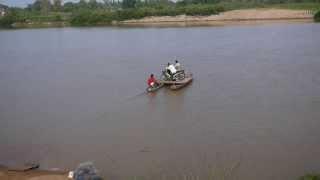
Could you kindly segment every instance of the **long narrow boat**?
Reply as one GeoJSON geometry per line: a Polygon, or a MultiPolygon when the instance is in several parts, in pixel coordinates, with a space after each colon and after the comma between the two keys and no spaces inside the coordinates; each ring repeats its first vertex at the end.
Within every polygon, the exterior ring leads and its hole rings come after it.
{"type": "Polygon", "coordinates": [[[165,84],[164,83],[160,83],[158,86],[154,87],[149,87],[145,90],[148,92],[154,92],[158,90],[164,86],[165,84]]]}

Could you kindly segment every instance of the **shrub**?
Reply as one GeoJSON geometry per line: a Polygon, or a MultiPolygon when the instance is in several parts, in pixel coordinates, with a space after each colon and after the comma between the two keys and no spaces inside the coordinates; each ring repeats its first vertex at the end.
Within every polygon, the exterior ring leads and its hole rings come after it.
{"type": "Polygon", "coordinates": [[[298,180],[320,180],[320,175],[316,174],[307,174],[307,175],[300,177],[300,179],[298,180]]]}
{"type": "Polygon", "coordinates": [[[75,14],[73,14],[70,21],[71,25],[76,26],[85,26],[102,24],[102,23],[106,24],[111,23],[112,19],[114,19],[113,16],[113,14],[109,12],[102,12],[96,11],[92,12],[88,11],[82,11],[75,14]]]}
{"type": "Polygon", "coordinates": [[[320,22],[320,9],[316,14],[315,12],[314,18],[315,22],[320,22]]]}
{"type": "Polygon", "coordinates": [[[61,15],[55,15],[54,17],[54,21],[62,21],[63,20],[61,15]]]}
{"type": "Polygon", "coordinates": [[[220,9],[221,10],[222,10],[221,6],[217,7],[216,6],[204,5],[203,6],[199,5],[190,5],[192,6],[187,6],[185,9],[185,14],[188,15],[194,16],[195,15],[200,15],[202,16],[207,15],[218,14],[220,9]]]}
{"type": "Polygon", "coordinates": [[[5,17],[0,18],[0,27],[11,27],[11,26],[14,22],[14,21],[11,17],[7,16],[3,16],[5,17]]]}
{"type": "Polygon", "coordinates": [[[10,11],[9,13],[4,16],[5,17],[0,18],[0,27],[4,27],[8,28],[12,26],[12,24],[15,24],[13,23],[23,21],[23,18],[20,17],[18,13],[14,11],[10,11]]]}

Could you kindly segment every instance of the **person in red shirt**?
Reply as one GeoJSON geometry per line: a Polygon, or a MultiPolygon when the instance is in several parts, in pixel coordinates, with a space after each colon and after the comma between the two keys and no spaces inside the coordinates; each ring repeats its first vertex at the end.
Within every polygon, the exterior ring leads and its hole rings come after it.
{"type": "Polygon", "coordinates": [[[157,85],[157,81],[152,73],[147,81],[147,84],[151,87],[155,87],[157,85]]]}

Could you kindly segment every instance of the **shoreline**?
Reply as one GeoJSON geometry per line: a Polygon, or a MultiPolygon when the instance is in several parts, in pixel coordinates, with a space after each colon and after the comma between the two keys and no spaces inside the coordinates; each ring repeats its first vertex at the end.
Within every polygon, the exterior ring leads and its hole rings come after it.
{"type": "Polygon", "coordinates": [[[69,180],[68,175],[69,174],[65,171],[54,171],[37,169],[33,170],[25,171],[13,171],[4,166],[0,166],[0,180],[6,180],[10,179],[11,180],[69,180]]]}
{"type": "Polygon", "coordinates": [[[113,25],[113,26],[126,27],[198,27],[202,26],[215,27],[230,26],[237,25],[235,26],[248,25],[254,25],[275,24],[284,24],[305,23],[314,23],[313,19],[308,18],[300,19],[294,18],[292,19],[267,19],[259,20],[261,19],[251,20],[237,20],[211,21],[170,21],[143,23],[118,23],[117,25],[113,25]]]}
{"type": "MultiPolygon", "coordinates": [[[[282,23],[313,22],[313,13],[307,10],[293,10],[287,9],[265,8],[258,8],[256,9],[247,9],[227,11],[217,15],[203,16],[189,16],[185,15],[171,16],[155,16],[147,17],[140,19],[134,19],[122,21],[115,21],[110,24],[98,24],[94,26],[78,26],[81,27],[108,27],[106,26],[115,27],[159,27],[171,27],[214,26],[239,25],[246,25],[278,23],[282,23]]],[[[27,23],[14,23],[13,28],[54,28],[73,27],[67,22],[31,22],[27,23]]]]}

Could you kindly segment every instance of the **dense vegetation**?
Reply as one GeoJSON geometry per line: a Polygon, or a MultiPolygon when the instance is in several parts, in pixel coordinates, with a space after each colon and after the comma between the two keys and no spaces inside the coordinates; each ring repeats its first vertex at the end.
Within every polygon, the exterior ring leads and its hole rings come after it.
{"type": "MultiPolygon", "coordinates": [[[[208,15],[217,14],[222,11],[236,9],[262,7],[274,7],[296,9],[309,9],[311,10],[320,9],[320,0],[182,0],[175,2],[168,0],[105,0],[102,2],[95,0],[81,0],[75,3],[73,2],[62,3],[62,0],[35,0],[33,4],[29,4],[26,8],[10,8],[4,17],[0,17],[0,26],[5,27],[9,27],[14,23],[30,23],[53,22],[66,22],[76,26],[99,25],[109,24],[113,21],[118,21],[130,19],[137,19],[149,16],[174,16],[183,14],[190,15],[208,15]]],[[[319,15],[314,17],[318,20],[319,15]]]]}
{"type": "Polygon", "coordinates": [[[314,16],[314,18],[316,22],[320,22],[320,9],[314,16]]]}
{"type": "Polygon", "coordinates": [[[109,11],[103,10],[98,10],[94,11],[84,10],[77,12],[73,13],[70,21],[72,25],[83,25],[102,24],[111,23],[113,20],[118,21],[130,19],[138,19],[149,16],[174,16],[183,14],[190,15],[206,15],[217,14],[225,10],[222,6],[214,5],[205,5],[207,6],[199,5],[187,5],[189,6],[173,7],[163,7],[159,8],[153,7],[147,7],[133,8],[113,10],[109,11]]]}

